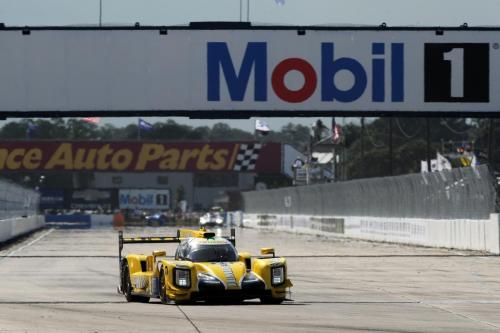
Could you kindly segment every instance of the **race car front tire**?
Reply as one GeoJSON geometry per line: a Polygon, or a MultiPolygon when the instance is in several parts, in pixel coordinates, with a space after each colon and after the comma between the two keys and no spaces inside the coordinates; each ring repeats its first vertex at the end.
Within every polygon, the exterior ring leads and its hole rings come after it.
{"type": "Polygon", "coordinates": [[[169,304],[169,299],[167,296],[167,295],[164,270],[162,269],[160,272],[160,300],[162,304],[169,304]]]}
{"type": "Polygon", "coordinates": [[[128,303],[129,302],[133,302],[148,303],[150,299],[149,297],[140,296],[132,294],[132,286],[130,278],[129,270],[128,265],[126,262],[122,267],[123,281],[124,283],[123,288],[123,292],[128,303]]]}

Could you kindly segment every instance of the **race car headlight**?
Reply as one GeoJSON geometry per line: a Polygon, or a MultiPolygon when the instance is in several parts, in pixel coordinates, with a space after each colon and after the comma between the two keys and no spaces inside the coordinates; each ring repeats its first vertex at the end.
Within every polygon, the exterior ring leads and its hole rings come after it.
{"type": "Polygon", "coordinates": [[[175,282],[176,286],[183,288],[189,288],[191,285],[190,270],[182,269],[175,269],[175,282]]]}
{"type": "Polygon", "coordinates": [[[223,222],[224,222],[222,218],[218,218],[217,220],[216,218],[216,223],[219,224],[223,224],[223,222]]]}
{"type": "Polygon", "coordinates": [[[198,280],[202,281],[206,281],[213,282],[218,281],[218,279],[211,275],[206,273],[201,272],[197,274],[197,276],[198,280]]]}
{"type": "Polygon", "coordinates": [[[285,279],[284,278],[285,274],[284,273],[284,266],[280,266],[276,267],[272,267],[271,270],[271,275],[272,285],[274,286],[283,284],[285,279]]]}

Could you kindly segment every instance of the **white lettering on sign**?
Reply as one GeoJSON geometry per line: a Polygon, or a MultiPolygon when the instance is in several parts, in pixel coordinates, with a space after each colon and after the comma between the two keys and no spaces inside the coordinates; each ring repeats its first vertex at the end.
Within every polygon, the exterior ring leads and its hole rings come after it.
{"type": "Polygon", "coordinates": [[[451,97],[457,97],[461,98],[464,97],[464,48],[455,48],[450,51],[445,53],[444,54],[444,60],[451,62],[451,74],[450,78],[451,82],[451,97]]]}

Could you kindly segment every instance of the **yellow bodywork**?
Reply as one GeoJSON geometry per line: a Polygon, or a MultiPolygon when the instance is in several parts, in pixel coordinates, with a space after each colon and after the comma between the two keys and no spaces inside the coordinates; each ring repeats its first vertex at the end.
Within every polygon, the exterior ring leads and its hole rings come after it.
{"type": "MultiPolygon", "coordinates": [[[[127,263],[130,282],[130,291],[132,295],[150,298],[159,298],[163,301],[183,302],[201,300],[209,298],[233,298],[241,300],[245,299],[260,298],[263,302],[274,303],[281,303],[286,297],[286,290],[293,285],[287,277],[287,266],[286,259],[281,257],[274,257],[274,249],[271,256],[252,258],[249,253],[240,253],[236,262],[195,262],[171,259],[165,259],[165,251],[155,251],[150,255],[130,254],[123,258],[123,265],[127,263]],[[183,276],[189,275],[189,286],[180,286],[175,275],[177,270],[182,271],[183,276]],[[277,268],[276,272],[280,272],[283,266],[283,278],[280,284],[273,284],[272,277],[272,269],[277,268]]],[[[180,241],[195,237],[197,241],[204,242],[207,235],[205,230],[185,230],[179,230],[180,241]]]]}

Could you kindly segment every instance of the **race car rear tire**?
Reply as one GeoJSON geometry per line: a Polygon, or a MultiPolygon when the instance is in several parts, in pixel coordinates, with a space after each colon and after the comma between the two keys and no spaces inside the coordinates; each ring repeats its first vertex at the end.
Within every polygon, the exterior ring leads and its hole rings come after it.
{"type": "Polygon", "coordinates": [[[128,265],[127,263],[124,263],[122,267],[122,273],[124,285],[123,286],[123,292],[128,303],[129,302],[133,302],[148,303],[150,299],[149,297],[140,296],[136,295],[132,295],[132,286],[130,278],[129,270],[128,265]]]}
{"type": "Polygon", "coordinates": [[[280,304],[285,300],[280,298],[275,298],[267,296],[265,297],[261,297],[260,300],[262,304],[276,304],[274,305],[280,304]]]}

